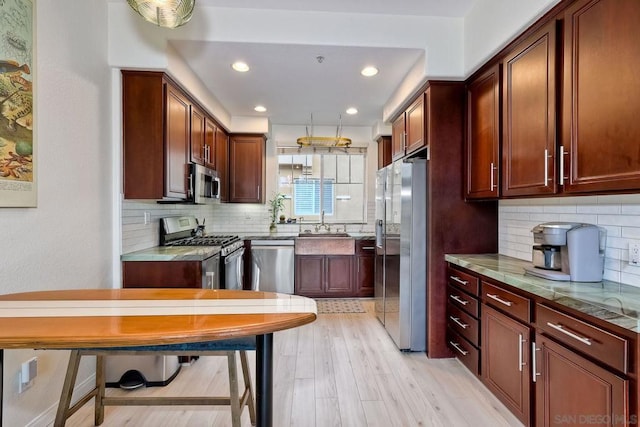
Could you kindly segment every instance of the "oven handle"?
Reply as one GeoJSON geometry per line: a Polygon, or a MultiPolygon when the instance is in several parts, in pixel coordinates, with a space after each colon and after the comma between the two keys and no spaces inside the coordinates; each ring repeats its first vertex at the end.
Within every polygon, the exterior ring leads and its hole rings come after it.
{"type": "Polygon", "coordinates": [[[243,255],[244,251],[244,249],[243,247],[233,252],[225,257],[225,264],[228,264],[234,261],[235,261],[235,259],[243,255]]]}

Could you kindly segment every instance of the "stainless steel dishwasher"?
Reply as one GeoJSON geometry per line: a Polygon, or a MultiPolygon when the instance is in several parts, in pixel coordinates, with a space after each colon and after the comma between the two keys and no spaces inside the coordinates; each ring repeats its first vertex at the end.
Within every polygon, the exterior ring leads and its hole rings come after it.
{"type": "Polygon", "coordinates": [[[289,294],[294,294],[294,240],[270,239],[266,240],[251,240],[252,284],[251,290],[274,292],[289,294]]]}

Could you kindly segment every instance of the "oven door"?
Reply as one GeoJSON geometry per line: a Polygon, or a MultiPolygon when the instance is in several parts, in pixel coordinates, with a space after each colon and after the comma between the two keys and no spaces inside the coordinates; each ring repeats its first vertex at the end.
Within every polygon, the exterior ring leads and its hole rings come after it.
{"type": "Polygon", "coordinates": [[[244,265],[243,260],[244,248],[241,248],[224,257],[224,289],[242,290],[244,281],[244,265]]]}
{"type": "Polygon", "coordinates": [[[221,255],[217,254],[211,257],[204,260],[202,266],[202,287],[205,289],[220,289],[220,256],[221,255]]]}

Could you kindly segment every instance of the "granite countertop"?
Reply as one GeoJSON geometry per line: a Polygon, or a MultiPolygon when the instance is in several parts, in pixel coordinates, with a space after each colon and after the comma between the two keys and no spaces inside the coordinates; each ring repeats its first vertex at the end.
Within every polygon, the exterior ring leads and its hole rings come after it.
{"type": "Polygon", "coordinates": [[[598,283],[574,282],[560,282],[536,277],[525,274],[524,266],[531,266],[530,262],[498,254],[447,254],[444,259],[451,263],[535,295],[603,320],[633,332],[640,333],[640,288],[633,286],[605,280],[598,283]]]}
{"type": "Polygon", "coordinates": [[[122,261],[202,261],[219,253],[221,248],[218,246],[158,246],[120,255],[122,261]]]}
{"type": "MultiPolygon", "coordinates": [[[[240,236],[244,240],[294,240],[298,237],[298,233],[294,234],[281,234],[277,233],[275,234],[254,235],[240,236]]],[[[375,235],[368,233],[356,233],[348,232],[349,236],[357,240],[375,240],[375,235]]],[[[331,236],[328,233],[327,236],[331,236]]]]}

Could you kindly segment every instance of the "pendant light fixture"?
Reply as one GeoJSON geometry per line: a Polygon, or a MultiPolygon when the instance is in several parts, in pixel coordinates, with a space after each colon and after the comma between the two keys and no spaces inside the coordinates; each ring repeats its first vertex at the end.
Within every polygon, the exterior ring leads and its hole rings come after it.
{"type": "Polygon", "coordinates": [[[339,117],[339,122],[336,129],[336,133],[335,137],[331,136],[314,136],[313,118],[313,114],[311,114],[311,119],[310,126],[306,126],[306,136],[298,138],[296,142],[300,146],[313,146],[336,147],[349,147],[352,143],[351,139],[342,136],[342,119],[340,114],[339,117]]]}
{"type": "Polygon", "coordinates": [[[147,21],[161,27],[170,28],[175,28],[184,25],[191,19],[195,4],[195,0],[127,0],[129,6],[147,21]]]}

